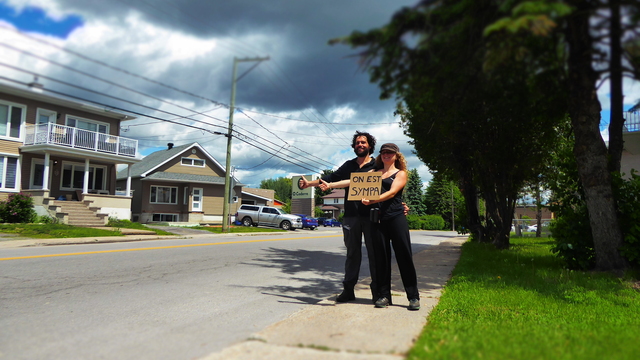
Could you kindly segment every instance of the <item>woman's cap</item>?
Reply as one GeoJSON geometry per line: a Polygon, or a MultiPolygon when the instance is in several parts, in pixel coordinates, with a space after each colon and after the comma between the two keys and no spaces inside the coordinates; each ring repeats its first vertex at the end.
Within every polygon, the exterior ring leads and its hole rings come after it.
{"type": "Polygon", "coordinates": [[[380,150],[381,154],[383,151],[391,151],[395,153],[399,153],[400,152],[398,147],[396,144],[390,143],[386,143],[381,146],[380,150]]]}

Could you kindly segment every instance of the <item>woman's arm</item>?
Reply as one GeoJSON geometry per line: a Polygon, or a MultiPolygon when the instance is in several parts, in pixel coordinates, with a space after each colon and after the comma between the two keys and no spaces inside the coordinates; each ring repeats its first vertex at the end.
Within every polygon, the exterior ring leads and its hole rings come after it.
{"type": "Polygon", "coordinates": [[[362,199],[362,203],[365,205],[369,205],[382,202],[390,199],[394,197],[406,184],[407,178],[407,172],[402,170],[397,173],[389,191],[385,192],[380,196],[378,200],[374,200],[362,199]]]}
{"type": "Polygon", "coordinates": [[[345,188],[350,186],[350,179],[342,180],[341,181],[328,183],[321,179],[320,178],[319,188],[324,191],[324,190],[338,188],[345,188]]]}

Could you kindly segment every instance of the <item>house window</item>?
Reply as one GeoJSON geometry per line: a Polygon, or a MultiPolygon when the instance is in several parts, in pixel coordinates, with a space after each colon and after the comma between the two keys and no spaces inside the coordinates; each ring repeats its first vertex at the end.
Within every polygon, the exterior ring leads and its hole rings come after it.
{"type": "Polygon", "coordinates": [[[187,166],[205,167],[205,160],[201,159],[191,158],[183,158],[185,157],[181,158],[181,164],[187,166]]]}
{"type": "Polygon", "coordinates": [[[150,203],[163,204],[177,204],[177,194],[178,188],[176,187],[151,186],[150,203]]]}
{"type": "Polygon", "coordinates": [[[18,178],[17,168],[18,170],[18,158],[7,156],[0,156],[0,189],[17,189],[18,178]]]}
{"type": "Polygon", "coordinates": [[[56,121],[57,113],[53,111],[42,109],[38,109],[36,120],[36,124],[39,125],[44,125],[48,123],[55,123],[56,121]]]}
{"type": "MultiPolygon", "coordinates": [[[[30,189],[42,189],[44,184],[44,169],[45,167],[43,159],[32,159],[31,170],[30,189]]],[[[51,185],[51,175],[52,171],[50,171],[48,184],[51,185]]],[[[51,161],[50,164],[51,166],[51,161]]]]}
{"type": "MultiPolygon", "coordinates": [[[[80,164],[63,163],[63,170],[61,176],[61,189],[70,190],[78,189],[82,190],[84,185],[84,165],[80,164]]],[[[89,169],[88,190],[105,190],[106,172],[106,167],[100,166],[90,166],[89,169]]]]}
{"type": "Polygon", "coordinates": [[[21,135],[21,126],[23,122],[26,109],[24,106],[6,102],[0,100],[0,137],[18,138],[19,139],[21,135]]]}
{"type": "Polygon", "coordinates": [[[107,134],[109,129],[109,124],[75,117],[67,117],[66,122],[67,126],[90,131],[107,134]]]}
{"type": "Polygon", "coordinates": [[[176,214],[153,214],[152,219],[152,221],[157,222],[177,222],[178,220],[178,215],[176,214]]]}

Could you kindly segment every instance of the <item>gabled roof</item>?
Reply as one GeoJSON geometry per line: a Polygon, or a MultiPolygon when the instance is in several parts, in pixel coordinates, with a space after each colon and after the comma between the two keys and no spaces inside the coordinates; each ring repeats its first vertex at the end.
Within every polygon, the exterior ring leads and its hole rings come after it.
{"type": "MultiPolygon", "coordinates": [[[[225,181],[224,177],[201,175],[179,173],[159,172],[150,174],[149,176],[143,178],[143,180],[162,180],[182,182],[197,183],[220,184],[224,185],[225,181]]],[[[242,184],[236,184],[237,186],[242,184]]]]}
{"type": "Polygon", "coordinates": [[[345,189],[335,189],[329,194],[321,197],[324,199],[327,198],[343,198],[345,195],[345,189]]]}
{"type": "MultiPolygon", "coordinates": [[[[225,174],[225,168],[214,158],[198,143],[194,142],[195,143],[177,146],[157,151],[150,154],[145,157],[139,162],[131,166],[131,177],[134,178],[140,177],[144,178],[152,175],[156,175],[160,173],[153,174],[153,172],[163,165],[172,160],[187,150],[193,147],[197,148],[216,166],[225,174]]],[[[194,177],[197,175],[181,174],[175,174],[171,173],[171,175],[161,175],[167,180],[178,180],[182,176],[182,180],[189,181],[185,179],[190,176],[194,177]],[[172,176],[175,178],[170,178],[172,176]]],[[[117,179],[125,179],[127,176],[127,169],[123,169],[117,173],[117,179]]],[[[235,178],[236,186],[241,185],[241,184],[235,178]]],[[[208,178],[219,178],[212,176],[208,176],[208,178]]],[[[224,177],[221,177],[223,185],[224,183],[224,177]]],[[[156,179],[160,179],[158,176],[156,179]]]]}
{"type": "Polygon", "coordinates": [[[242,193],[243,197],[246,195],[248,197],[253,197],[269,201],[274,201],[274,199],[271,199],[263,196],[257,195],[257,194],[245,191],[240,192],[242,193]]]}

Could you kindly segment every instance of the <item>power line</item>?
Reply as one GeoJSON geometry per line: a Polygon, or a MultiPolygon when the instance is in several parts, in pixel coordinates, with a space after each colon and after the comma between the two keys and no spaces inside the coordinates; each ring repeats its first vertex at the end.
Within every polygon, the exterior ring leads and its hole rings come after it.
{"type": "MultiPolygon", "coordinates": [[[[226,136],[226,134],[184,123],[180,123],[150,115],[119,107],[105,104],[95,101],[86,99],[47,88],[43,88],[42,90],[47,92],[85,102],[94,104],[115,110],[136,115],[159,120],[181,126],[193,128],[202,131],[206,131],[213,134],[226,136]]],[[[264,149],[265,147],[271,150],[275,150],[273,148],[263,143],[260,143],[255,139],[260,138],[265,139],[257,135],[252,133],[253,137],[234,131],[234,135],[237,139],[257,148],[266,153],[271,155],[272,153],[264,149]],[[243,138],[246,138],[258,143],[257,145],[249,142],[243,138]],[[259,148],[258,145],[264,146],[259,148]]],[[[299,161],[294,162],[276,155],[274,155],[294,165],[310,170],[309,167],[303,165],[313,166],[299,161]]],[[[29,84],[3,76],[0,76],[0,80],[4,80],[10,82],[19,84],[25,86],[29,84]]],[[[220,126],[204,123],[205,125],[221,127],[220,126]]],[[[168,114],[175,115],[169,112],[157,110],[168,114]]],[[[141,106],[143,105],[133,103],[136,105],[141,106]]]]}

